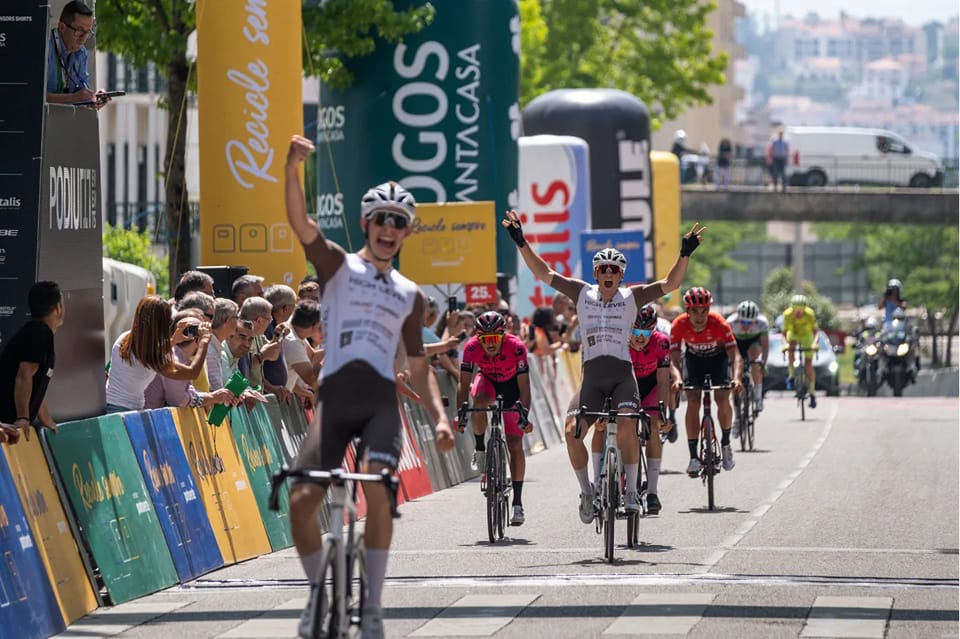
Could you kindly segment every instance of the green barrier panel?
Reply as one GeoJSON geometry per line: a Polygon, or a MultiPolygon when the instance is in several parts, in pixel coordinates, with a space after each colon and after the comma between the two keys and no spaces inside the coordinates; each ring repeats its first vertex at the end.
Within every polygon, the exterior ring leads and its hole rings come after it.
{"type": "Polygon", "coordinates": [[[268,395],[268,402],[265,406],[271,425],[280,442],[285,461],[288,466],[292,465],[306,437],[307,431],[307,424],[297,398],[292,399],[290,404],[279,403],[273,395],[268,395]]]}
{"type": "Polygon", "coordinates": [[[246,408],[242,406],[230,410],[230,428],[246,470],[271,547],[275,551],[292,546],[288,511],[289,505],[287,490],[282,490],[280,494],[280,510],[276,512],[270,510],[268,505],[272,474],[281,467],[284,459],[280,446],[266,413],[261,407],[252,414],[248,414],[246,408]]]}
{"type": "Polygon", "coordinates": [[[76,517],[85,532],[87,541],[113,603],[117,604],[161,590],[178,582],[177,574],[121,416],[115,414],[102,417],[61,424],[58,434],[43,433],[54,458],[76,517]]]}

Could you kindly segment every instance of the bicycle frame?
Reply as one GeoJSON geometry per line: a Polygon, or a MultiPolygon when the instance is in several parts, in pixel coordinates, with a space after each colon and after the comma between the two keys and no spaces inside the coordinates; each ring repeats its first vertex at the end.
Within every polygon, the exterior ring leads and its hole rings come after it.
{"type": "MultiPolygon", "coordinates": [[[[805,400],[807,399],[809,391],[809,380],[807,380],[806,372],[807,354],[812,352],[815,360],[819,350],[814,346],[809,348],[801,347],[797,344],[796,348],[799,360],[797,365],[794,370],[794,380],[795,396],[800,407],[801,413],[801,421],[805,421],[805,400]]],[[[784,357],[789,357],[789,345],[783,349],[784,357]]]]}
{"type": "Polygon", "coordinates": [[[328,487],[330,527],[324,539],[321,555],[322,582],[316,586],[324,591],[319,593],[314,622],[314,635],[342,639],[347,639],[351,626],[362,626],[361,613],[366,589],[365,566],[365,550],[362,538],[358,539],[355,532],[356,514],[356,493],[359,482],[382,483],[387,490],[392,518],[400,518],[396,505],[399,481],[388,469],[379,474],[350,472],[339,469],[328,471],[305,469],[290,470],[284,466],[272,476],[269,508],[275,511],[279,510],[279,492],[287,478],[300,479],[328,487]],[[351,607],[350,595],[354,578],[354,563],[358,572],[359,588],[356,605],[351,607]],[[348,490],[347,482],[353,482],[352,491],[348,490]],[[329,599],[326,590],[327,586],[331,589],[329,599]],[[344,527],[345,513],[348,521],[344,527]],[[345,526],[348,532],[344,538],[345,526]]]}
{"type": "Polygon", "coordinates": [[[707,488],[708,498],[708,510],[715,511],[714,476],[719,473],[719,465],[721,460],[720,449],[716,435],[715,421],[712,416],[712,396],[714,391],[730,389],[730,385],[714,386],[710,375],[705,375],[702,386],[690,385],[684,385],[684,391],[701,391],[702,416],[700,426],[699,460],[701,465],[700,476],[707,488]]]}

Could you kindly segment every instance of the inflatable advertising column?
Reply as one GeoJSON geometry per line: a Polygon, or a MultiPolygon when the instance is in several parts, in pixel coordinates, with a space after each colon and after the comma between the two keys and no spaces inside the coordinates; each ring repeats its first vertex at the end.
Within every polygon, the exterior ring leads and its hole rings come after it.
{"type": "MultiPolygon", "coordinates": [[[[343,60],[356,79],[352,86],[340,92],[322,84],[320,91],[317,153],[318,189],[316,208],[319,222],[326,236],[349,250],[357,250],[364,244],[359,222],[359,199],[369,187],[393,179],[412,191],[419,203],[494,201],[498,216],[517,203],[517,141],[520,130],[518,99],[520,30],[517,0],[434,0],[436,14],[430,26],[396,44],[380,41],[371,55],[343,60]]],[[[506,233],[497,233],[497,271],[516,274],[516,250],[506,233]]],[[[396,2],[401,10],[424,2],[396,2]]]]}

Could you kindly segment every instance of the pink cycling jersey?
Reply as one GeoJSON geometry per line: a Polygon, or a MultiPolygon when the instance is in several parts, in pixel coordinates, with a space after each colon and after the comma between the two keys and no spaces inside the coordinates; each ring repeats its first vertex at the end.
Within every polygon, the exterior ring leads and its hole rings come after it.
{"type": "Polygon", "coordinates": [[[476,368],[486,378],[493,382],[499,383],[511,380],[519,374],[525,374],[529,372],[527,350],[523,342],[516,336],[505,333],[499,354],[494,357],[488,356],[476,336],[470,338],[465,345],[461,362],[461,370],[472,371],[476,368]]]}
{"type": "Polygon", "coordinates": [[[640,379],[655,373],[657,368],[669,367],[670,338],[662,332],[654,331],[651,335],[647,344],[642,350],[638,351],[631,348],[630,353],[635,377],[640,379]]]}

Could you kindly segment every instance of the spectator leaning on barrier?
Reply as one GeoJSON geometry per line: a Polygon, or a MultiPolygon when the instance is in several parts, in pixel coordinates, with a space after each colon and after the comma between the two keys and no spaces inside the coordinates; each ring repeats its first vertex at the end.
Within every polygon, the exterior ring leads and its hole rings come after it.
{"type": "Polygon", "coordinates": [[[204,321],[198,327],[199,349],[188,366],[174,360],[171,342],[183,341],[187,324],[174,325],[170,304],[158,296],[151,295],[141,299],[135,312],[132,329],[120,335],[112,348],[109,373],[106,385],[106,413],[144,409],[144,392],[157,374],[161,373],[174,379],[192,381],[198,376],[205,363],[207,349],[210,338],[210,325],[204,321]]]}
{"type": "Polygon", "coordinates": [[[305,399],[313,400],[320,367],[307,338],[315,333],[316,328],[320,322],[320,306],[312,300],[306,299],[298,302],[289,321],[291,331],[283,339],[282,343],[284,356],[287,366],[287,388],[305,399]]]}
{"type": "Polygon", "coordinates": [[[272,305],[264,297],[249,297],[243,303],[240,309],[240,320],[250,320],[253,324],[254,339],[249,353],[238,361],[238,366],[240,370],[249,381],[252,386],[264,386],[263,379],[263,361],[275,361],[280,357],[281,351],[280,344],[266,337],[265,332],[272,320],[272,305]]]}
{"type": "Polygon", "coordinates": [[[239,310],[235,302],[226,298],[215,298],[213,319],[211,325],[211,338],[206,358],[206,366],[211,392],[223,388],[225,381],[222,371],[223,343],[235,333],[239,310]]]}
{"type": "Polygon", "coordinates": [[[242,309],[243,302],[250,297],[262,297],[263,293],[263,288],[262,284],[264,277],[248,274],[236,278],[232,284],[231,291],[231,297],[242,309]]]}
{"type": "MultiPolygon", "coordinates": [[[[176,380],[162,374],[157,374],[144,392],[144,409],[153,409],[167,406],[176,407],[202,407],[208,410],[214,405],[219,403],[233,404],[236,398],[229,390],[222,388],[212,393],[198,390],[194,382],[187,380],[176,380]]],[[[199,328],[204,318],[202,313],[195,309],[186,309],[178,312],[174,317],[174,326],[185,323],[186,327],[182,332],[182,337],[172,339],[174,361],[188,366],[199,349],[199,328]]]]}
{"type": "MultiPolygon", "coordinates": [[[[290,318],[297,303],[297,295],[291,287],[282,284],[278,284],[269,287],[265,290],[264,297],[271,305],[271,321],[264,333],[267,338],[273,340],[279,333],[279,339],[283,338],[290,329],[286,324],[290,318]]],[[[265,382],[276,387],[281,387],[286,391],[287,378],[286,363],[282,348],[280,355],[275,361],[265,360],[263,364],[263,374],[265,382]]]]}
{"type": "MultiPolygon", "coordinates": [[[[234,373],[239,372],[238,361],[249,353],[253,343],[254,331],[254,323],[250,320],[237,319],[235,331],[225,339],[222,346],[221,367],[224,385],[234,373]]],[[[244,401],[249,409],[257,402],[266,403],[266,398],[256,389],[251,387],[242,392],[240,399],[244,401]]]]}
{"type": "MultiPolygon", "coordinates": [[[[194,310],[200,314],[199,320],[211,323],[214,317],[215,298],[201,291],[197,290],[186,294],[179,303],[177,310],[182,311],[194,310]]],[[[210,364],[205,364],[200,374],[193,382],[193,386],[200,392],[210,392],[211,386],[208,368],[210,364]]],[[[209,354],[211,346],[208,346],[208,354],[209,354]]]]}
{"type": "Polygon", "coordinates": [[[51,281],[40,281],[32,285],[28,293],[28,303],[31,319],[20,328],[5,345],[0,356],[0,442],[17,443],[21,428],[28,439],[31,424],[58,430],[47,408],[45,397],[49,382],[53,375],[55,363],[54,334],[63,323],[65,310],[59,285],[51,281]]]}

